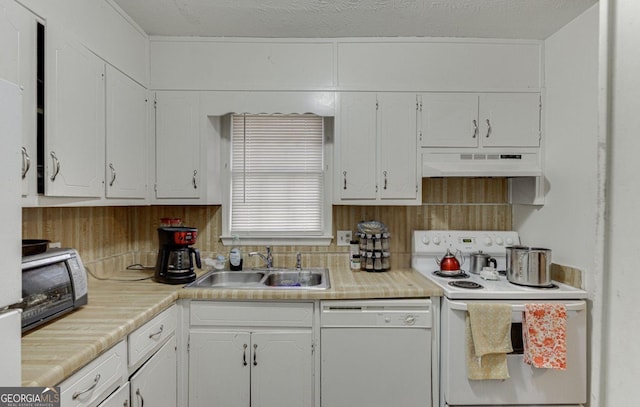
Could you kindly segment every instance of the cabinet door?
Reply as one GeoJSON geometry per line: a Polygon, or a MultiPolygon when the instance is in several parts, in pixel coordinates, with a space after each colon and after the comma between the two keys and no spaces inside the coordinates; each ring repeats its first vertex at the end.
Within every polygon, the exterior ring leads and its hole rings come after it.
{"type": "Polygon", "coordinates": [[[313,405],[312,335],[310,330],[302,331],[256,332],[252,333],[251,386],[251,407],[273,407],[290,406],[309,407],[313,405]]]}
{"type": "Polygon", "coordinates": [[[376,112],[376,95],[372,93],[341,93],[339,101],[340,107],[339,125],[338,160],[336,179],[336,186],[339,191],[338,195],[342,200],[361,199],[375,200],[377,195],[376,149],[377,145],[376,112]]]}
{"type": "Polygon", "coordinates": [[[249,398],[251,361],[250,336],[249,332],[229,332],[195,331],[191,330],[189,340],[189,371],[188,375],[189,387],[189,407],[198,407],[221,406],[228,407],[248,407],[250,402],[249,398]]]}
{"type": "Polygon", "coordinates": [[[179,198],[196,199],[201,198],[202,189],[200,183],[202,175],[200,160],[201,147],[198,122],[199,104],[199,97],[197,92],[157,92],[156,97],[156,198],[179,198]]]}
{"type": "Polygon", "coordinates": [[[45,169],[45,195],[54,196],[103,197],[104,161],[105,111],[104,63],[72,36],[59,28],[53,28],[48,24],[46,32],[46,68],[46,98],[45,169]]]}
{"type": "Polygon", "coordinates": [[[421,146],[426,147],[478,147],[478,96],[473,94],[443,93],[429,93],[422,95],[421,128],[421,146]]]}
{"type": "Polygon", "coordinates": [[[380,194],[381,199],[416,199],[418,191],[417,154],[417,102],[415,94],[405,93],[387,93],[378,95],[379,150],[380,166],[378,170],[380,194]]]}
{"type": "Polygon", "coordinates": [[[128,381],[101,403],[100,402],[99,407],[130,407],[130,387],[128,381]]]}
{"type": "Polygon", "coordinates": [[[176,341],[175,336],[173,336],[132,376],[130,380],[131,394],[131,405],[135,407],[153,406],[156,407],[175,407],[177,404],[177,360],[176,341]]]}
{"type": "MultiPolygon", "coordinates": [[[[22,282],[20,248],[19,238],[21,234],[20,181],[18,170],[21,132],[21,93],[17,85],[4,80],[0,79],[0,136],[2,140],[2,148],[0,148],[0,173],[2,177],[2,198],[0,202],[0,221],[5,229],[0,236],[0,254],[3,266],[0,271],[0,310],[7,306],[21,301],[21,290],[22,282]]],[[[14,336],[13,340],[18,337],[18,332],[13,332],[14,336]]]]}
{"type": "Polygon", "coordinates": [[[33,14],[13,0],[0,0],[0,48],[2,52],[2,58],[0,58],[0,77],[18,85],[22,93],[22,162],[21,166],[22,182],[22,196],[35,200],[36,194],[36,102],[36,53],[37,41],[36,32],[37,20],[33,14]]]}
{"type": "Polygon", "coordinates": [[[106,122],[106,198],[145,198],[146,194],[147,142],[147,96],[145,88],[141,86],[111,66],[108,66],[106,84],[106,122]]]}
{"type": "Polygon", "coordinates": [[[482,145],[489,147],[538,147],[540,143],[540,95],[536,93],[498,93],[494,94],[482,94],[480,101],[480,136],[482,145]]]}

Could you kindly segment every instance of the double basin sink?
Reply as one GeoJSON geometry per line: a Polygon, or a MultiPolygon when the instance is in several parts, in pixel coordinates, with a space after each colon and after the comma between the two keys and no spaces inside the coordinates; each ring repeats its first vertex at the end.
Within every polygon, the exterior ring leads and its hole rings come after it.
{"type": "Polygon", "coordinates": [[[305,289],[321,290],[330,288],[329,274],[329,270],[324,268],[283,269],[278,268],[263,268],[241,271],[213,270],[203,275],[193,282],[187,285],[186,288],[218,288],[241,289],[287,289],[294,290],[305,289]]]}

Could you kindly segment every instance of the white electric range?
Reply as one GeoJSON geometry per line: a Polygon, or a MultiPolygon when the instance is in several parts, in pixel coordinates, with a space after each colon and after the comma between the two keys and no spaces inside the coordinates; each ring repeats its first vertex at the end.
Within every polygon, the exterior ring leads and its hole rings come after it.
{"type": "Polygon", "coordinates": [[[458,231],[426,230],[413,232],[412,253],[412,267],[440,287],[444,295],[435,309],[440,314],[435,317],[438,334],[439,394],[437,402],[440,407],[450,406],[581,406],[587,399],[587,323],[586,291],[555,281],[548,288],[530,287],[510,283],[505,277],[506,261],[506,246],[522,244],[518,234],[512,231],[458,231]],[[507,355],[510,378],[506,380],[471,380],[467,378],[465,346],[465,322],[467,305],[472,302],[509,303],[512,307],[512,340],[514,344],[514,353],[507,355]],[[538,369],[524,363],[521,346],[522,336],[522,314],[525,303],[560,302],[565,304],[567,311],[567,370],[538,369]],[[500,273],[497,280],[485,280],[479,275],[468,272],[470,254],[481,250],[495,259],[500,273]],[[448,248],[460,258],[463,275],[449,276],[438,276],[439,267],[436,260],[443,257],[448,248]]]}

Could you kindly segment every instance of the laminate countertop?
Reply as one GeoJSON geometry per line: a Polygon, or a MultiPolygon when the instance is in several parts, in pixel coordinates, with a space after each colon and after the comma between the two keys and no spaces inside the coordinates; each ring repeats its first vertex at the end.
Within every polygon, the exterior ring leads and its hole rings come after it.
{"type": "Polygon", "coordinates": [[[157,283],[149,279],[139,280],[151,276],[152,272],[128,271],[114,272],[109,280],[98,280],[89,276],[89,303],[67,315],[25,334],[22,339],[22,386],[52,386],[57,385],[85,365],[181,298],[197,300],[275,300],[284,301],[354,299],[423,298],[442,295],[442,290],[418,273],[410,269],[389,271],[382,273],[353,272],[347,269],[330,269],[331,288],[326,290],[252,289],[195,289],[157,283]]]}

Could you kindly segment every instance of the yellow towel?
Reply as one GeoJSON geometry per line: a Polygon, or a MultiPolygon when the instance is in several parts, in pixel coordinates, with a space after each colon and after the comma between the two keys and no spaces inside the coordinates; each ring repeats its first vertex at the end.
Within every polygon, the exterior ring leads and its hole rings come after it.
{"type": "Polygon", "coordinates": [[[468,378],[472,380],[486,380],[491,379],[500,380],[509,378],[506,354],[512,351],[511,336],[511,308],[510,304],[490,303],[468,303],[465,332],[467,348],[467,368],[468,378]]]}

